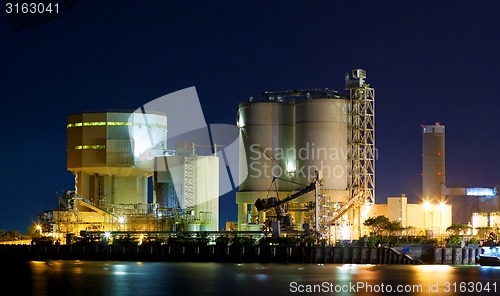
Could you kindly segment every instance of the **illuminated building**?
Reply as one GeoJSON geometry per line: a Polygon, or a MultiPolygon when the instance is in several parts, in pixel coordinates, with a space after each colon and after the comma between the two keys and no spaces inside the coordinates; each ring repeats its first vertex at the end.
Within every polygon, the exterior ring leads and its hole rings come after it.
{"type": "Polygon", "coordinates": [[[472,223],[471,216],[475,213],[482,213],[499,212],[499,192],[498,188],[492,187],[448,187],[443,184],[441,190],[447,201],[447,202],[453,206],[453,223],[467,224],[472,223]]]}
{"type": "MultiPolygon", "coordinates": [[[[219,161],[217,156],[199,156],[195,154],[195,146],[193,142],[180,142],[176,144],[176,151],[175,155],[162,156],[155,159],[154,182],[155,189],[154,203],[158,205],[158,212],[163,216],[168,215],[171,209],[179,209],[186,213],[185,218],[188,224],[186,230],[195,231],[217,231],[219,223],[218,211],[219,205],[219,161]]],[[[167,230],[173,231],[175,223],[169,223],[167,230]]]]}
{"type": "Polygon", "coordinates": [[[68,116],[67,133],[67,169],[75,175],[75,189],[66,191],[58,200],[58,209],[45,212],[39,216],[46,234],[58,237],[79,235],[81,231],[92,232],[126,231],[130,232],[202,230],[218,230],[218,157],[195,155],[194,142],[182,142],[175,151],[167,151],[167,115],[156,112],[138,110],[72,114],[68,116]],[[164,201],[173,199],[166,187],[171,188],[178,203],[172,206],[164,201]],[[165,187],[165,176],[176,181],[165,187]],[[192,146],[191,154],[187,155],[183,146],[192,146]]]}
{"type": "Polygon", "coordinates": [[[346,89],[350,95],[344,95],[331,89],[314,89],[262,92],[260,100],[254,100],[252,96],[247,102],[240,104],[238,111],[238,124],[242,137],[240,157],[240,166],[240,178],[242,182],[236,195],[236,202],[238,206],[238,230],[256,230],[284,217],[280,227],[289,232],[306,230],[314,230],[330,237],[331,228],[349,229],[349,235],[342,239],[356,238],[360,235],[363,220],[362,213],[367,205],[375,202],[375,190],[374,91],[365,81],[366,71],[355,68],[350,76],[346,75],[346,89]],[[276,209],[266,209],[259,211],[255,204],[258,200],[269,199],[282,200],[291,196],[293,200],[282,206],[285,213],[276,214],[276,209]],[[315,177],[316,170],[321,177],[321,193],[309,192],[297,195],[309,185],[315,177]],[[316,210],[314,204],[318,205],[316,210]]]}
{"type": "Polygon", "coordinates": [[[471,217],[473,213],[480,212],[497,212],[499,208],[498,190],[493,187],[472,187],[474,186],[462,187],[451,186],[446,182],[445,155],[445,127],[437,122],[435,125],[426,125],[422,126],[422,130],[423,134],[422,138],[423,146],[422,157],[423,161],[422,180],[423,188],[422,195],[422,199],[431,202],[438,203],[443,201],[452,206],[453,212],[452,218],[452,223],[467,224],[471,223],[471,217]]]}
{"type": "Polygon", "coordinates": [[[152,113],[116,112],[107,112],[103,113],[94,113],[72,114],[68,116],[67,133],[67,169],[75,174],[75,193],[85,197],[94,203],[103,206],[115,204],[147,204],[147,182],[152,173],[151,161],[154,156],[161,155],[165,149],[167,134],[167,117],[163,114],[152,113]]]}
{"type": "Polygon", "coordinates": [[[387,200],[387,204],[376,204],[372,205],[369,216],[373,218],[382,215],[387,217],[391,221],[395,221],[400,222],[402,227],[415,227],[417,232],[420,232],[425,230],[426,234],[431,236],[445,234],[448,227],[452,225],[452,206],[443,202],[432,202],[428,201],[418,204],[411,204],[407,202],[407,197],[403,194],[399,197],[389,197],[387,200]]]}

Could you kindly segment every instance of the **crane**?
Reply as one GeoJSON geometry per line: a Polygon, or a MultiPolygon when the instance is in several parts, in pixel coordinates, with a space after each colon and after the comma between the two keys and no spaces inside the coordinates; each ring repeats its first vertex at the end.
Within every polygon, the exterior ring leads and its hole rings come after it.
{"type": "Polygon", "coordinates": [[[312,182],[304,188],[282,200],[280,200],[278,196],[274,197],[269,197],[269,193],[271,192],[273,184],[275,184],[276,180],[281,180],[299,184],[291,181],[273,177],[272,183],[268,193],[268,197],[257,199],[254,204],[258,212],[266,212],[273,209],[276,213],[276,222],[272,224],[273,234],[278,233],[282,225],[284,226],[286,230],[290,230],[292,225],[292,221],[291,217],[283,206],[291,201],[314,191],[315,195],[315,231],[317,236],[319,236],[319,228],[318,205],[317,201],[320,193],[320,189],[322,182],[319,171],[315,171],[316,175],[312,182]]]}
{"type": "Polygon", "coordinates": [[[313,206],[309,207],[309,210],[314,209],[314,216],[315,228],[313,233],[315,236],[317,242],[323,234],[329,235],[323,231],[327,229],[350,210],[354,207],[358,206],[362,203],[364,194],[361,190],[357,190],[353,197],[347,201],[327,217],[326,221],[321,222],[320,211],[321,204],[320,203],[320,188],[323,181],[320,172],[316,171],[316,175],[310,184],[308,185],[299,184],[305,187],[301,190],[283,199],[279,199],[277,188],[276,189],[276,197],[269,197],[271,191],[273,186],[277,180],[287,181],[297,184],[297,183],[287,180],[274,177],[273,178],[267,197],[257,199],[254,204],[258,212],[267,212],[273,210],[276,214],[274,221],[271,221],[271,228],[273,231],[273,235],[279,235],[279,231],[282,227],[286,230],[292,230],[292,220],[291,215],[287,213],[286,204],[313,191],[315,196],[313,206]]]}

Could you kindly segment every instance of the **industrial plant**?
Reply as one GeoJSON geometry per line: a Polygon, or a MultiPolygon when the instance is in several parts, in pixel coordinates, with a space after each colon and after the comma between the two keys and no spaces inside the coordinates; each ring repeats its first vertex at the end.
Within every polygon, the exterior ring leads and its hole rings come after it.
{"type": "MultiPolygon", "coordinates": [[[[240,131],[240,186],[235,198],[238,208],[237,232],[269,234],[276,236],[308,236],[332,242],[341,239],[352,239],[361,236],[363,223],[375,198],[375,92],[366,81],[366,71],[356,69],[346,75],[345,88],[348,94],[329,89],[313,89],[263,92],[260,99],[250,98],[239,106],[237,124],[240,131]]],[[[215,144],[211,155],[197,155],[197,139],[175,143],[176,150],[167,150],[167,114],[142,108],[137,110],[119,110],[74,114],[68,115],[67,132],[67,169],[75,176],[75,187],[58,196],[58,208],[39,214],[40,232],[70,244],[71,239],[84,233],[109,234],[161,234],[187,231],[217,233],[219,229],[219,163],[215,144]]]]}
{"type": "Polygon", "coordinates": [[[40,215],[41,231],[58,239],[68,239],[86,232],[102,233],[107,232],[136,233],[182,231],[218,231],[218,186],[219,166],[218,157],[214,155],[197,155],[195,142],[177,142],[175,151],[167,150],[167,115],[151,111],[119,111],[97,112],[69,115],[67,127],[67,169],[75,175],[75,188],[58,197],[58,209],[44,212],[40,215]],[[153,194],[153,201],[148,203],[148,195],[151,190],[153,194]]]}

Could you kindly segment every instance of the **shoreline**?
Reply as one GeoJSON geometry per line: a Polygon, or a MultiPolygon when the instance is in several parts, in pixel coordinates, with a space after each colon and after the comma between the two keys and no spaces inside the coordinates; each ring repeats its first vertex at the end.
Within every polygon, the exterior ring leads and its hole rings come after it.
{"type": "Polygon", "coordinates": [[[425,264],[448,265],[478,265],[476,258],[481,252],[480,247],[448,248],[441,248],[430,246],[417,246],[393,248],[385,246],[371,248],[346,246],[342,247],[320,246],[256,246],[234,245],[228,246],[208,245],[187,245],[114,246],[104,245],[83,246],[67,245],[0,245],[0,260],[30,261],[45,260],[81,260],[104,261],[141,261],[164,262],[209,262],[232,263],[300,263],[323,264],[425,264]]]}

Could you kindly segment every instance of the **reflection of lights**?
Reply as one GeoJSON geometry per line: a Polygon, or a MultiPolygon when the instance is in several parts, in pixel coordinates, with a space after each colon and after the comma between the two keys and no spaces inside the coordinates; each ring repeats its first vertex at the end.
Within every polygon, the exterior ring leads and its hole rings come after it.
{"type": "Polygon", "coordinates": [[[449,270],[453,268],[449,265],[420,265],[415,267],[420,271],[431,272],[444,272],[449,270]]]}
{"type": "Polygon", "coordinates": [[[125,275],[128,273],[126,272],[127,266],[125,265],[115,265],[113,269],[114,269],[113,272],[114,275],[125,275]]]}
{"type": "Polygon", "coordinates": [[[340,270],[340,271],[349,272],[358,268],[358,266],[357,265],[349,264],[344,264],[336,268],[340,270]]]}

